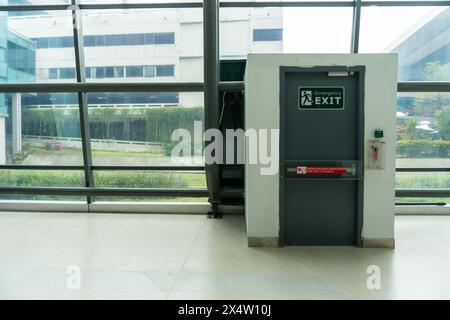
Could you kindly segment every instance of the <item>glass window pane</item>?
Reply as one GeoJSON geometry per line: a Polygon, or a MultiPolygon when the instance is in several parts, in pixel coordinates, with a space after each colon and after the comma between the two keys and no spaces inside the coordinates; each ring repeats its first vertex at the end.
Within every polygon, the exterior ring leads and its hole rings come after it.
{"type": "MultiPolygon", "coordinates": [[[[171,76],[174,81],[185,82],[201,82],[203,78],[203,16],[201,8],[162,9],[101,10],[83,10],[83,29],[85,37],[85,44],[89,41],[89,46],[85,45],[85,56],[86,65],[93,67],[99,66],[126,67],[126,72],[114,76],[123,77],[120,81],[135,82],[162,81],[156,78],[149,67],[144,71],[144,66],[175,66],[166,68],[162,67],[160,71],[160,77],[171,76]],[[94,42],[87,37],[95,36],[99,38],[102,34],[107,39],[100,45],[98,39],[94,42]],[[107,45],[115,45],[113,49],[107,45]]],[[[106,77],[103,81],[114,81],[110,78],[106,77]]],[[[98,81],[98,79],[88,79],[88,81],[98,81]]]]}
{"type": "Polygon", "coordinates": [[[157,44],[174,44],[175,42],[175,33],[173,32],[167,32],[165,33],[156,33],[154,37],[154,43],[157,44]]]}
{"type": "MultiPolygon", "coordinates": [[[[94,171],[96,186],[110,188],[181,188],[185,189],[190,188],[206,188],[206,177],[204,172],[197,172],[151,171],[94,171]]],[[[144,197],[122,196],[116,196],[112,197],[95,197],[95,201],[125,201],[148,202],[206,202],[208,198],[186,197],[144,197]]]]}
{"type": "Polygon", "coordinates": [[[143,75],[143,66],[127,66],[126,69],[126,73],[127,77],[142,77],[143,75]]]}
{"type": "MultiPolygon", "coordinates": [[[[386,2],[393,1],[397,1],[395,0],[382,0],[381,1],[386,2]]],[[[399,0],[402,1],[409,2],[412,0],[399,0]]],[[[369,1],[371,0],[362,0],[362,2],[369,1]]],[[[438,1],[447,1],[445,0],[435,0],[438,1]]],[[[432,0],[423,0],[426,1],[434,1],[432,0]]],[[[228,0],[224,0],[226,1],[228,0]]]]}
{"type": "Polygon", "coordinates": [[[96,170],[95,175],[96,187],[133,188],[206,188],[205,172],[186,172],[164,171],[153,171],[141,170],[133,171],[129,170],[123,171],[100,171],[96,170]]]}
{"type": "Polygon", "coordinates": [[[0,117],[0,131],[0,137],[6,140],[0,144],[4,149],[0,151],[0,164],[53,165],[83,165],[77,93],[22,93],[20,94],[7,94],[2,97],[7,109],[7,117],[0,117]]]}
{"type": "Polygon", "coordinates": [[[56,36],[54,37],[39,37],[31,39],[33,41],[37,44],[37,48],[39,49],[52,48],[71,48],[74,46],[73,37],[69,36],[65,36],[61,37],[60,36],[56,36]]]}
{"type": "Polygon", "coordinates": [[[114,76],[117,77],[124,77],[124,67],[114,67],[114,76]]]}
{"type": "Polygon", "coordinates": [[[399,81],[435,81],[450,80],[450,38],[444,35],[450,30],[450,7],[403,7],[399,8],[389,7],[368,7],[362,9],[361,24],[360,52],[394,52],[399,54],[399,81]]]}
{"type": "Polygon", "coordinates": [[[114,78],[114,67],[106,67],[105,70],[105,76],[108,78],[114,78]]]}
{"type": "MultiPolygon", "coordinates": [[[[30,1],[22,0],[1,0],[0,3],[4,3],[3,2],[7,5],[22,5],[26,4],[33,5],[44,5],[63,4],[69,4],[71,0],[34,0],[30,1]]],[[[99,0],[102,1],[104,0],[99,0]]]]}
{"type": "Polygon", "coordinates": [[[398,95],[397,118],[397,167],[450,167],[450,93],[419,93],[415,94],[407,93],[403,93],[398,95]]]}
{"type": "MultiPolygon", "coordinates": [[[[160,2],[167,3],[173,3],[194,2],[202,2],[202,0],[127,0],[127,3],[162,3],[160,2]]],[[[124,0],[82,0],[79,2],[84,3],[93,3],[98,4],[99,2],[110,3],[123,3],[124,0]]],[[[49,0],[40,0],[43,1],[51,1],[49,0]]]]}
{"type": "Polygon", "coordinates": [[[96,35],[98,36],[94,36],[95,45],[93,46],[105,46],[105,35],[96,35]]]}
{"type": "Polygon", "coordinates": [[[145,65],[144,70],[145,77],[155,77],[155,66],[146,66],[145,65]]]}
{"type": "MultiPolygon", "coordinates": [[[[185,129],[193,134],[194,125],[197,120],[202,127],[203,117],[203,94],[191,93],[88,93],[90,129],[92,139],[91,143],[93,155],[93,161],[95,165],[147,166],[156,165],[179,165],[171,157],[172,148],[178,143],[171,140],[172,134],[176,129],[185,129]],[[182,107],[186,103],[198,106],[194,107],[182,107]]],[[[185,158],[193,163],[202,163],[202,156],[197,156],[200,147],[200,155],[203,144],[200,140],[198,147],[193,145],[191,154],[185,158]]]]}
{"type": "Polygon", "coordinates": [[[253,41],[282,41],[283,39],[283,29],[281,28],[275,28],[271,29],[254,29],[253,32],[253,41]]]}
{"type": "Polygon", "coordinates": [[[59,69],[57,68],[50,68],[49,71],[49,79],[58,79],[59,77],[59,69]]]}
{"type": "Polygon", "coordinates": [[[95,46],[95,36],[84,36],[83,41],[83,43],[84,47],[88,47],[95,46]]]}
{"type": "Polygon", "coordinates": [[[128,45],[144,45],[144,35],[142,34],[130,34],[126,36],[126,38],[125,43],[128,45]]]}
{"type": "Polygon", "coordinates": [[[157,65],[156,68],[156,76],[159,77],[173,77],[174,75],[174,65],[157,65]]]}
{"type": "Polygon", "coordinates": [[[222,58],[237,59],[245,59],[247,54],[252,52],[267,53],[277,52],[294,53],[349,53],[350,47],[353,8],[313,8],[305,7],[303,8],[222,8],[220,12],[220,30],[221,34],[220,41],[220,53],[222,58]]]}
{"type": "MultiPolygon", "coordinates": [[[[273,2],[273,0],[237,0],[221,0],[221,2],[273,2]]],[[[295,2],[299,0],[297,0],[278,0],[275,2],[295,2]]],[[[316,2],[327,1],[328,3],[328,0],[312,0],[312,2],[316,2]]],[[[342,1],[340,0],[330,0],[333,1],[342,1]]],[[[135,0],[138,1],[140,0],[135,0]]],[[[176,0],[172,0],[174,1],[176,0]]]]}
{"type": "MultiPolygon", "coordinates": [[[[0,34],[5,35],[6,39],[7,49],[6,54],[7,58],[6,65],[0,66],[0,70],[7,70],[3,76],[7,82],[43,82],[48,81],[48,79],[74,82],[76,80],[69,68],[75,68],[75,58],[73,44],[72,16],[70,11],[66,11],[47,11],[43,12],[37,11],[8,12],[8,14],[0,15],[0,34]],[[57,70],[62,68],[61,77],[57,70]],[[50,69],[50,71],[41,71],[50,69]]],[[[0,50],[2,46],[0,43],[0,50]]]]}
{"type": "MultiPolygon", "coordinates": [[[[419,172],[404,172],[400,173],[396,173],[396,189],[450,189],[450,173],[433,172],[429,173],[419,172]]],[[[450,204],[450,197],[427,198],[409,197],[396,197],[396,203],[414,202],[443,203],[450,204]]]]}
{"type": "Polygon", "coordinates": [[[76,78],[76,73],[75,68],[60,68],[59,71],[61,80],[62,79],[72,79],[76,78]]]}
{"type": "MultiPolygon", "coordinates": [[[[3,187],[84,187],[85,183],[84,176],[84,172],[80,170],[12,170],[0,169],[0,186],[3,187]]],[[[0,194],[0,200],[43,200],[78,201],[86,201],[86,198],[82,196],[66,196],[44,195],[30,195],[8,194],[0,194]]]]}
{"type": "Polygon", "coordinates": [[[434,173],[414,172],[403,172],[396,174],[396,188],[403,189],[450,189],[450,173],[444,173],[438,172],[434,173]]]}
{"type": "Polygon", "coordinates": [[[105,46],[112,46],[125,45],[129,45],[130,44],[125,41],[127,36],[128,35],[121,35],[123,36],[117,35],[106,35],[105,38],[105,46]]]}
{"type": "Polygon", "coordinates": [[[105,67],[96,67],[95,70],[96,74],[96,78],[105,78],[105,67]]]}
{"type": "Polygon", "coordinates": [[[291,53],[350,53],[353,10],[350,8],[285,8],[283,11],[283,17],[284,31],[283,42],[284,52],[291,53]]]}
{"type": "Polygon", "coordinates": [[[84,172],[75,170],[10,170],[0,169],[0,186],[5,187],[5,186],[16,187],[81,187],[85,185],[84,176],[84,172]]]}

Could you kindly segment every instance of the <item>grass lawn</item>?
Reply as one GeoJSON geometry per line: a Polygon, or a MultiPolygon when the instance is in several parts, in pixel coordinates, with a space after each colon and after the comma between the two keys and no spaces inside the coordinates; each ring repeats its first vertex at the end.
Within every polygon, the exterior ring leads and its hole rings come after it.
{"type": "Polygon", "coordinates": [[[409,197],[405,198],[396,198],[395,201],[397,203],[417,202],[427,202],[438,203],[436,202],[443,203],[441,202],[445,203],[450,204],[450,198],[414,198],[409,197]]]}
{"type": "MultiPolygon", "coordinates": [[[[129,152],[131,151],[125,152],[116,151],[100,150],[92,150],[92,155],[99,157],[118,157],[122,156],[135,157],[133,156],[142,157],[153,157],[155,158],[160,157],[164,157],[165,155],[161,153],[137,152],[129,152]]],[[[42,155],[57,154],[58,156],[71,155],[77,155],[81,153],[81,149],[64,147],[61,151],[49,151],[44,148],[32,146],[27,146],[23,148],[23,152],[30,154],[37,155],[42,155]]]]}
{"type": "Polygon", "coordinates": [[[415,172],[405,172],[403,173],[396,173],[396,188],[417,188],[424,189],[428,188],[445,189],[450,189],[450,173],[446,172],[429,172],[425,173],[415,172]]]}
{"type": "Polygon", "coordinates": [[[188,186],[194,188],[206,188],[206,177],[205,173],[201,172],[197,173],[178,173],[178,175],[179,175],[188,182],[188,186]]]}
{"type": "Polygon", "coordinates": [[[112,151],[96,150],[92,150],[92,155],[96,157],[121,157],[119,156],[126,157],[143,157],[160,158],[165,156],[164,154],[158,153],[138,152],[124,152],[112,151]]]}

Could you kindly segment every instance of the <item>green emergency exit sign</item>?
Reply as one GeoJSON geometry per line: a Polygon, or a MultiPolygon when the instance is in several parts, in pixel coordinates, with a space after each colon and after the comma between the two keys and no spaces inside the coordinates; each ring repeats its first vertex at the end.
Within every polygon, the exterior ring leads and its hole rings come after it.
{"type": "Polygon", "coordinates": [[[298,108],[301,110],[310,110],[317,109],[324,110],[328,109],[335,110],[344,109],[345,91],[343,87],[299,87],[298,94],[298,108]]]}

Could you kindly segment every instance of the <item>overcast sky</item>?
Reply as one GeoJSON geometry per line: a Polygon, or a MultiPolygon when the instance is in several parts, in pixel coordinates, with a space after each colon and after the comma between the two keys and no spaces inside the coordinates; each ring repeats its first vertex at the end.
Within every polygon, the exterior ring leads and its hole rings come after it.
{"type": "MultiPolygon", "coordinates": [[[[350,44],[352,20],[352,8],[290,8],[284,10],[283,18],[284,22],[284,52],[348,52],[350,44]]],[[[445,7],[373,7],[362,9],[360,39],[360,52],[383,52],[394,42],[398,44],[398,40],[415,31],[419,27],[447,8],[445,7]]]]}

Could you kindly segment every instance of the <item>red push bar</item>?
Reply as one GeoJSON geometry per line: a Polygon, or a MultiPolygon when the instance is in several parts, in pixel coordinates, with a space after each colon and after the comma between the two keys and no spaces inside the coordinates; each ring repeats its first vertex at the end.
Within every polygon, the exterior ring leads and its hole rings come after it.
{"type": "Polygon", "coordinates": [[[300,166],[298,167],[297,168],[297,174],[300,175],[339,175],[351,173],[351,169],[344,167],[314,167],[300,166]]]}

